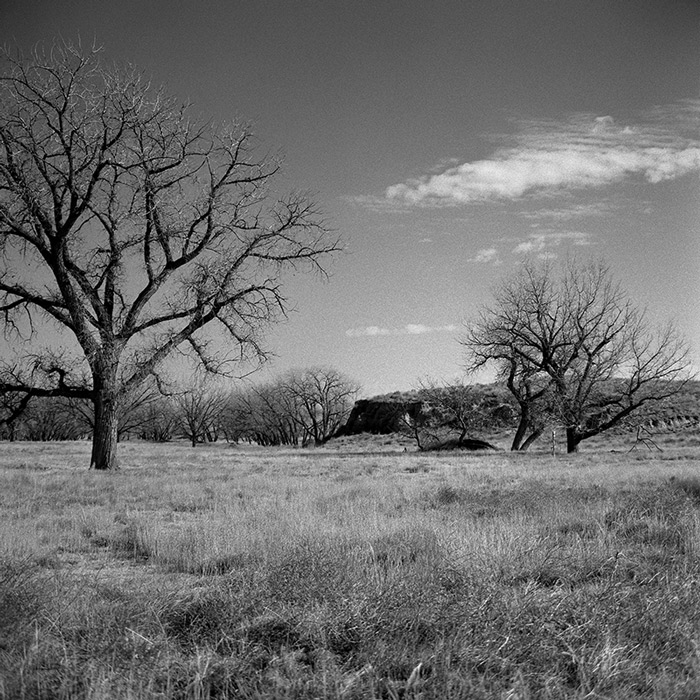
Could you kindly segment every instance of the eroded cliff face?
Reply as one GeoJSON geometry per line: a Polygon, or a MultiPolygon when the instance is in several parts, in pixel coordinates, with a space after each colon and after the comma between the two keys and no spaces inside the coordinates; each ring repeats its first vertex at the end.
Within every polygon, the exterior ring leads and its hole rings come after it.
{"type": "Polygon", "coordinates": [[[353,435],[365,432],[377,434],[387,434],[399,432],[406,422],[407,417],[412,417],[420,413],[422,406],[422,401],[397,401],[381,399],[363,399],[357,401],[345,425],[338,431],[338,435],[353,435]]]}
{"type": "MultiPolygon", "coordinates": [[[[384,435],[409,431],[411,422],[422,414],[429,417],[434,414],[435,407],[417,391],[399,392],[356,401],[345,425],[338,430],[337,436],[365,433],[384,435]]],[[[660,405],[650,405],[647,409],[634,414],[629,420],[617,426],[613,432],[631,432],[642,426],[658,433],[700,429],[700,381],[691,381],[671,400],[660,405]]],[[[475,433],[514,429],[517,423],[517,407],[504,386],[493,385],[475,385],[472,389],[475,393],[475,401],[482,401],[485,418],[482,425],[474,428],[475,433]]]]}

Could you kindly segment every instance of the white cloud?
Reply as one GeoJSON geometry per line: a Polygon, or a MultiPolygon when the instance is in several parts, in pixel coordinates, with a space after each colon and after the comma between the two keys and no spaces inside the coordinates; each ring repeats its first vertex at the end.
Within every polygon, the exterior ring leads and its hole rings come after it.
{"type": "Polygon", "coordinates": [[[515,254],[523,254],[527,255],[535,253],[542,253],[565,242],[569,242],[574,245],[583,246],[591,244],[591,235],[584,232],[568,231],[570,232],[551,232],[543,233],[541,232],[530,234],[527,239],[519,243],[512,251],[515,254]]]}
{"type": "Polygon", "coordinates": [[[541,207],[531,211],[524,211],[519,214],[526,219],[539,220],[544,220],[548,219],[561,222],[590,217],[600,217],[606,215],[611,211],[611,207],[605,203],[598,202],[590,204],[575,204],[567,207],[546,209],[541,207]]]}
{"type": "Polygon", "coordinates": [[[419,324],[407,324],[403,330],[408,334],[416,335],[428,333],[432,332],[434,330],[430,327],[425,325],[419,324]]]}
{"type": "Polygon", "coordinates": [[[408,324],[399,328],[387,328],[372,326],[345,330],[346,335],[350,337],[361,337],[409,335],[421,335],[436,332],[453,332],[457,330],[457,326],[452,324],[443,326],[429,326],[421,324],[408,324]]]}
{"type": "Polygon", "coordinates": [[[614,118],[608,115],[608,116],[595,117],[594,122],[592,129],[594,133],[605,133],[614,127],[614,118]]]}
{"type": "Polygon", "coordinates": [[[408,211],[404,204],[398,201],[389,200],[383,196],[365,195],[349,196],[349,195],[342,198],[346,202],[380,214],[387,214],[391,215],[400,214],[406,215],[408,211]]]}
{"type": "Polygon", "coordinates": [[[496,248],[485,248],[477,251],[476,255],[468,260],[469,262],[482,263],[492,263],[496,265],[502,264],[496,248]]]}
{"type": "Polygon", "coordinates": [[[576,117],[565,123],[533,122],[524,125],[515,147],[497,150],[491,158],[466,163],[448,168],[442,172],[391,186],[385,192],[386,200],[408,204],[449,205],[497,199],[515,199],[534,192],[550,192],[564,189],[600,187],[621,181],[632,176],[641,176],[652,184],[700,171],[700,139],[683,135],[688,127],[689,115],[694,115],[696,127],[700,122],[700,102],[683,104],[678,111],[678,122],[674,123],[673,110],[669,108],[660,119],[633,127],[618,127],[612,117],[576,117]]]}
{"type": "Polygon", "coordinates": [[[350,329],[346,330],[346,335],[350,337],[372,336],[389,335],[393,333],[389,328],[382,328],[375,326],[350,329]]]}
{"type": "Polygon", "coordinates": [[[540,251],[544,249],[546,245],[545,237],[533,236],[520,243],[513,249],[513,253],[518,254],[530,254],[536,251],[540,251]]]}
{"type": "Polygon", "coordinates": [[[346,331],[346,335],[353,337],[358,336],[373,336],[390,335],[391,331],[388,329],[375,326],[368,326],[368,327],[356,329],[350,329],[346,331]]]}

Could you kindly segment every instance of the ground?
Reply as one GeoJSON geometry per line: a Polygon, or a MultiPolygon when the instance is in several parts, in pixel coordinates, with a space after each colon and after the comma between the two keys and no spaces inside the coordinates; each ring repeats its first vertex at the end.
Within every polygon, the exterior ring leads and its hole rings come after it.
{"type": "MultiPolygon", "coordinates": [[[[0,698],[540,698],[691,698],[700,695],[700,436],[688,431],[656,435],[657,446],[634,445],[634,435],[585,444],[581,453],[570,457],[544,443],[533,454],[443,452],[426,454],[390,437],[358,436],[311,449],[264,449],[248,446],[122,443],[119,473],[88,472],[88,443],[0,443],[0,698]]],[[[506,435],[488,438],[506,447],[506,435]]]]}

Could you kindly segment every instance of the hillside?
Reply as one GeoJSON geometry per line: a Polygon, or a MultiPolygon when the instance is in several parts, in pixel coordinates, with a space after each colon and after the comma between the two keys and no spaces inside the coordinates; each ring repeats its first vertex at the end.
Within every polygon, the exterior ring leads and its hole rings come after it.
{"type": "MultiPolygon", "coordinates": [[[[431,400],[429,394],[434,393],[435,389],[418,389],[406,392],[395,392],[357,401],[345,425],[339,432],[339,435],[353,435],[362,433],[387,434],[399,432],[406,423],[407,418],[415,418],[431,400]]],[[[484,407],[485,413],[488,417],[485,424],[482,420],[481,428],[486,432],[514,427],[517,416],[516,405],[511,395],[504,386],[498,384],[470,385],[473,401],[484,407]]]]}
{"type": "MultiPolygon", "coordinates": [[[[416,389],[411,391],[388,393],[357,401],[346,423],[337,435],[354,435],[362,433],[385,434],[398,433],[406,423],[406,419],[415,417],[422,409],[426,401],[427,390],[416,389]]],[[[619,427],[618,431],[635,431],[640,424],[658,432],[698,426],[700,422],[700,381],[689,381],[672,399],[660,404],[654,404],[636,414],[619,427]]],[[[516,428],[518,414],[517,405],[512,396],[503,384],[471,385],[474,400],[486,409],[477,432],[488,434],[516,428]]]]}

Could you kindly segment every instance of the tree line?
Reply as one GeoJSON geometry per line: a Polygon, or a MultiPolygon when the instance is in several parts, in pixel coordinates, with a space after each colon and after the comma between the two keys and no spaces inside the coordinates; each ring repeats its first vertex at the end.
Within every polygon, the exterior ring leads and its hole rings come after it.
{"type": "MultiPolygon", "coordinates": [[[[205,378],[199,378],[186,388],[174,389],[165,396],[154,383],[143,387],[122,404],[117,429],[118,441],[133,437],[154,442],[167,442],[176,438],[184,438],[194,445],[221,440],[253,443],[265,446],[283,445],[290,446],[320,445],[326,443],[347,419],[359,390],[358,384],[334,369],[317,367],[287,372],[269,382],[232,389],[205,378]]],[[[94,430],[95,415],[91,401],[66,397],[34,397],[19,414],[15,411],[16,395],[7,392],[0,397],[0,440],[71,440],[91,437],[94,430]]]]}

